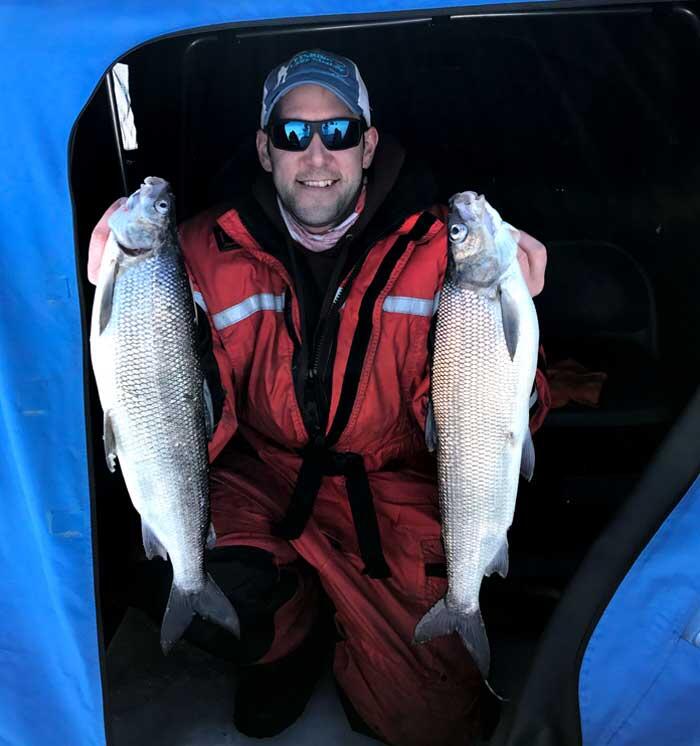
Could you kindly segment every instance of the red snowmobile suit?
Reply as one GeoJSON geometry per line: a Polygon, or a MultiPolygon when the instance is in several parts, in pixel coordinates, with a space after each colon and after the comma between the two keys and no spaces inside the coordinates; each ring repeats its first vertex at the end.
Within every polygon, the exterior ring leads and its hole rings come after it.
{"type": "MultiPolygon", "coordinates": [[[[445,208],[435,208],[404,168],[391,174],[388,187],[368,185],[368,206],[373,193],[379,205],[365,220],[360,235],[345,236],[338,260],[339,274],[323,305],[317,329],[307,329],[293,252],[303,251],[284,234],[269,183],[237,209],[204,212],[181,227],[182,246],[199,303],[206,309],[212,327],[214,352],[226,395],[221,418],[209,447],[212,460],[212,517],[220,546],[247,545],[270,551],[281,568],[302,559],[316,571],[301,572],[296,594],[276,613],[274,642],[262,661],[272,661],[292,651],[305,637],[315,617],[319,581],[336,608],[336,625],[342,639],[335,647],[334,676],[360,715],[387,743],[414,746],[469,742],[484,689],[478,671],[455,634],[419,646],[411,643],[416,622],[446,591],[434,458],[427,453],[423,431],[429,390],[429,333],[446,266],[445,208]],[[230,447],[233,433],[247,443],[245,449],[230,447]]],[[[536,430],[547,410],[548,390],[543,374],[537,373],[539,403],[532,426],[536,430]]]]}

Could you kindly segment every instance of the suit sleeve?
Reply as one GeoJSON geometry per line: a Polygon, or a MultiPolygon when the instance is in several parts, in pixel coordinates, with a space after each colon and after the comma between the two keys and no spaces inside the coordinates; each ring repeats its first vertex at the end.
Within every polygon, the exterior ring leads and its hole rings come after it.
{"type": "Polygon", "coordinates": [[[237,430],[238,423],[235,408],[235,393],[232,366],[217,331],[214,327],[209,313],[205,309],[203,299],[195,280],[190,273],[190,279],[197,306],[198,326],[198,353],[207,385],[211,396],[214,424],[214,431],[209,443],[210,460],[214,459],[237,430]]]}
{"type": "Polygon", "coordinates": [[[212,461],[236,432],[238,423],[235,406],[235,389],[233,367],[211,318],[206,302],[188,257],[197,256],[211,229],[211,220],[206,216],[183,223],[179,228],[179,237],[197,309],[197,350],[207,386],[210,395],[214,429],[209,442],[209,456],[212,461]]]}

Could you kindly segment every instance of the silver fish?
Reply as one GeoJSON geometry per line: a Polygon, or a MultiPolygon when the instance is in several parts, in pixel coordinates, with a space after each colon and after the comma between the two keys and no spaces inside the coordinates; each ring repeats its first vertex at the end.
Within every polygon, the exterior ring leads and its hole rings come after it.
{"type": "Polygon", "coordinates": [[[204,548],[213,546],[216,538],[210,519],[204,380],[196,349],[195,308],[176,233],[174,203],[167,181],[149,176],[141,188],[109,219],[110,233],[102,260],[92,312],[90,344],[92,363],[104,415],[104,443],[108,466],[113,472],[117,458],[132,501],[141,516],[143,544],[149,560],[157,555],[172,562],[173,582],[161,629],[161,647],[166,654],[187,629],[195,612],[239,636],[239,619],[229,601],[205,570],[204,548]]]}
{"type": "Polygon", "coordinates": [[[448,592],[422,617],[413,634],[416,643],[457,631],[486,680],[490,665],[490,649],[479,605],[482,578],[496,572],[505,578],[508,568],[507,532],[513,520],[520,471],[529,480],[534,468],[534,452],[529,430],[529,401],[536,370],[539,331],[535,308],[517,261],[517,244],[509,227],[481,195],[463,191],[450,199],[448,266],[439,301],[432,364],[431,404],[426,425],[426,441],[430,450],[437,450],[440,508],[448,574],[448,592]]]}

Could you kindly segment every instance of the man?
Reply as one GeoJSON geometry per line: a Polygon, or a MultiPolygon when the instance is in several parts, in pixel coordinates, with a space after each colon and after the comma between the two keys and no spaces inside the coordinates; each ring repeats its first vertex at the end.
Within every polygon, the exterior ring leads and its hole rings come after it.
{"type": "MultiPolygon", "coordinates": [[[[296,719],[306,704],[323,663],[322,596],[332,601],[336,631],[333,671],[353,726],[399,746],[469,743],[479,732],[487,694],[475,666],[457,636],[442,637],[420,647],[411,643],[414,626],[446,588],[434,462],[425,449],[423,432],[429,385],[429,341],[434,299],[441,286],[446,266],[445,208],[437,206],[431,178],[406,160],[401,148],[372,127],[367,92],[354,62],[319,50],[301,52],[267,76],[256,147],[263,174],[235,205],[209,210],[181,226],[181,242],[197,299],[211,321],[212,337],[202,343],[203,358],[217,361],[208,370],[219,422],[210,445],[212,517],[219,541],[207,559],[209,570],[241,615],[241,642],[197,618],[190,627],[189,640],[245,665],[233,715],[238,729],[251,736],[273,736],[296,719]]],[[[546,251],[538,241],[520,232],[520,265],[533,296],[543,288],[546,251]]],[[[90,273],[94,276],[106,227],[105,216],[94,237],[90,273]]],[[[165,579],[153,612],[159,619],[170,582],[165,579]]],[[[538,375],[540,402],[546,401],[546,382],[538,375]]]]}

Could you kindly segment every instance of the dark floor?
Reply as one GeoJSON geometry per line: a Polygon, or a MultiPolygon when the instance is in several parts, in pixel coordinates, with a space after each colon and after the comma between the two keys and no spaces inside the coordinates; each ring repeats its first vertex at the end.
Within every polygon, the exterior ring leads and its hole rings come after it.
{"type": "MultiPolygon", "coordinates": [[[[112,746],[236,746],[261,742],[237,733],[231,722],[236,681],[230,665],[184,642],[179,643],[167,657],[162,654],[159,645],[159,631],[149,618],[136,609],[129,609],[109,647],[107,655],[107,673],[112,739],[112,746]]],[[[284,733],[268,741],[285,746],[376,746],[377,742],[353,732],[348,724],[337,696],[330,671],[319,684],[302,717],[284,733]]]]}
{"type": "MultiPolygon", "coordinates": [[[[107,654],[107,674],[112,746],[237,746],[260,741],[239,734],[231,722],[236,681],[231,665],[183,641],[166,657],[160,652],[159,631],[147,615],[130,607],[110,645],[107,654]]],[[[268,741],[283,746],[376,746],[378,742],[355,733],[349,726],[337,695],[330,669],[319,683],[302,717],[284,733],[268,741]]],[[[501,695],[509,697],[526,674],[535,643],[518,638],[494,635],[492,642],[493,653],[492,686],[501,695]]]]}

